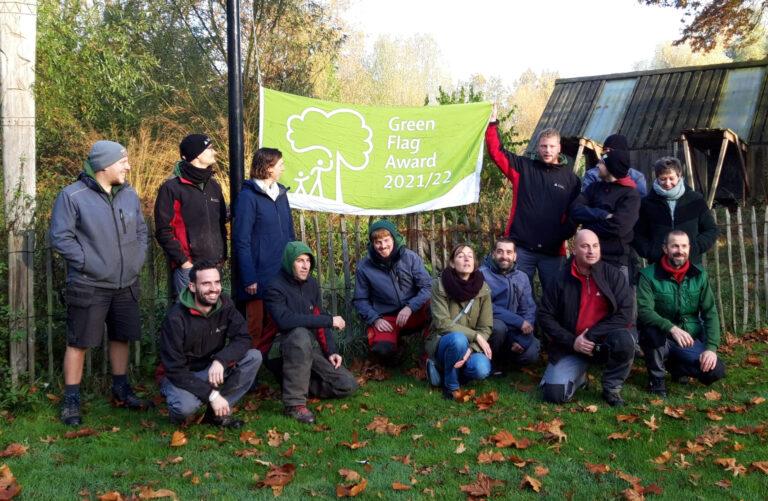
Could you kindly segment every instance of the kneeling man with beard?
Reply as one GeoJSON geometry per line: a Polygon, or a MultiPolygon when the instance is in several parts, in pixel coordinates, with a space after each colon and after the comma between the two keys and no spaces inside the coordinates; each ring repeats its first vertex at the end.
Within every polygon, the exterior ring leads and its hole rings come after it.
{"type": "Polygon", "coordinates": [[[160,365],[158,372],[161,391],[166,398],[171,422],[182,423],[194,414],[204,402],[207,406],[205,421],[216,426],[239,428],[244,423],[232,417],[232,408],[246,393],[253,383],[262,362],[261,353],[256,349],[251,349],[251,340],[245,320],[228,297],[221,294],[221,275],[215,264],[210,262],[196,262],[191,269],[188,287],[182,291],[178,300],[168,312],[161,328],[160,339],[160,365]]]}
{"type": "Polygon", "coordinates": [[[665,237],[661,261],[641,270],[637,292],[640,344],[643,349],[649,376],[649,391],[663,397],[667,395],[665,383],[665,362],[673,380],[679,382],[687,382],[688,377],[693,377],[707,385],[725,377],[725,366],[717,355],[720,338],[719,320],[714,297],[706,271],[689,262],[690,248],[689,236],[683,231],[673,230],[665,237]]]}

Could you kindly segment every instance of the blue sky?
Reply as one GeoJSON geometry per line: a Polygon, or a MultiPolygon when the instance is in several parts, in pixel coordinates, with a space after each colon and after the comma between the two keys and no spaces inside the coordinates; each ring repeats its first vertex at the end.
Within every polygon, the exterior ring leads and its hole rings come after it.
{"type": "Polygon", "coordinates": [[[636,0],[546,0],[530,1],[472,0],[352,0],[344,18],[356,29],[365,33],[369,44],[383,34],[404,38],[419,33],[432,35],[440,47],[444,63],[454,80],[465,80],[473,73],[500,77],[509,85],[528,67],[535,71],[556,70],[564,77],[631,71],[633,63],[651,57],[658,43],[679,38],[681,11],[640,5],[636,0]]]}

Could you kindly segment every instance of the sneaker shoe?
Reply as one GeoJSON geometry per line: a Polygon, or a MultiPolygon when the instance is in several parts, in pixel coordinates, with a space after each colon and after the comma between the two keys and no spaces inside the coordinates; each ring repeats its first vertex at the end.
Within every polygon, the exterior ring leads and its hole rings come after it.
{"type": "Polygon", "coordinates": [[[313,424],[315,421],[315,417],[313,413],[304,405],[299,405],[297,406],[291,406],[285,408],[284,413],[288,416],[293,418],[302,423],[309,424],[313,424]]]}
{"type": "Polygon", "coordinates": [[[154,403],[150,400],[141,399],[134,393],[130,385],[125,385],[121,387],[113,387],[112,390],[113,402],[116,407],[124,407],[133,410],[146,410],[154,407],[154,403]]]}
{"type": "Polygon", "coordinates": [[[442,379],[439,371],[434,360],[429,357],[426,362],[426,373],[428,382],[434,387],[440,387],[442,384],[442,379]]]}
{"type": "Polygon", "coordinates": [[[63,423],[68,426],[80,426],[82,423],[80,409],[80,401],[79,397],[71,396],[64,396],[61,406],[60,413],[60,418],[63,423]]]}
{"type": "Polygon", "coordinates": [[[649,380],[648,391],[652,394],[656,395],[663,398],[667,398],[667,391],[664,378],[654,377],[650,377],[649,380]]]}
{"type": "Polygon", "coordinates": [[[622,407],[625,403],[618,391],[603,390],[602,395],[603,399],[612,407],[622,407]]]}

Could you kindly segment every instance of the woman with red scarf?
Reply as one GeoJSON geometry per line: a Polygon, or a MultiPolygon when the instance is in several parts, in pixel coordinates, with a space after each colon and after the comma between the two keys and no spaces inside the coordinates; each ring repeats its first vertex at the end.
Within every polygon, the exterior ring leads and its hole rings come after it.
{"type": "Polygon", "coordinates": [[[492,352],[488,342],[493,327],[493,316],[491,292],[477,268],[473,249],[464,243],[453,248],[448,265],[432,285],[432,322],[430,335],[426,343],[426,351],[430,357],[427,363],[428,382],[437,387],[442,386],[444,397],[451,399],[456,398],[461,383],[487,378],[491,371],[492,352]]]}

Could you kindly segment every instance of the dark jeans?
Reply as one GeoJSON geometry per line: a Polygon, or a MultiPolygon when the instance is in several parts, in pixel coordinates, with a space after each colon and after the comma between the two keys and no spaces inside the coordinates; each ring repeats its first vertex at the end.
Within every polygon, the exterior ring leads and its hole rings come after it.
{"type": "Polygon", "coordinates": [[[524,272],[528,276],[532,289],[534,276],[537,270],[542,287],[542,296],[549,288],[554,285],[557,279],[557,273],[563,265],[565,261],[564,256],[555,256],[534,252],[520,247],[516,247],[517,260],[516,265],[519,270],[524,272]]]}
{"type": "Polygon", "coordinates": [[[603,339],[592,340],[601,345],[601,352],[592,356],[574,353],[564,356],[555,362],[550,362],[547,366],[540,385],[542,387],[544,400],[555,403],[563,403],[569,401],[578,389],[586,383],[586,373],[590,364],[598,364],[603,366],[602,379],[603,390],[611,392],[619,392],[630,373],[634,357],[635,340],[631,332],[627,329],[619,329],[608,334],[603,339]]]}
{"type": "Polygon", "coordinates": [[[321,398],[339,398],[351,395],[359,387],[353,374],[341,365],[337,370],[322,352],[311,331],[301,326],[278,336],[275,341],[279,346],[281,361],[270,361],[268,365],[272,368],[279,368],[278,376],[282,381],[282,398],[284,405],[288,407],[292,406],[305,405],[309,395],[321,398]]]}
{"type": "Polygon", "coordinates": [[[520,329],[514,327],[508,328],[506,324],[500,319],[494,319],[492,334],[488,341],[491,346],[494,366],[498,367],[499,363],[506,363],[516,367],[520,367],[532,364],[538,360],[540,349],[540,343],[533,333],[527,335],[522,333],[520,329]],[[524,351],[519,354],[511,350],[512,344],[516,342],[523,347],[524,351]]]}
{"type": "Polygon", "coordinates": [[[725,377],[725,365],[719,356],[716,366],[708,372],[702,372],[699,357],[706,349],[705,345],[698,339],[694,339],[694,345],[686,348],[680,346],[672,339],[664,333],[654,328],[646,328],[640,331],[640,343],[645,355],[646,366],[650,376],[656,378],[665,378],[665,363],[674,379],[684,376],[692,377],[707,385],[725,377]]]}

